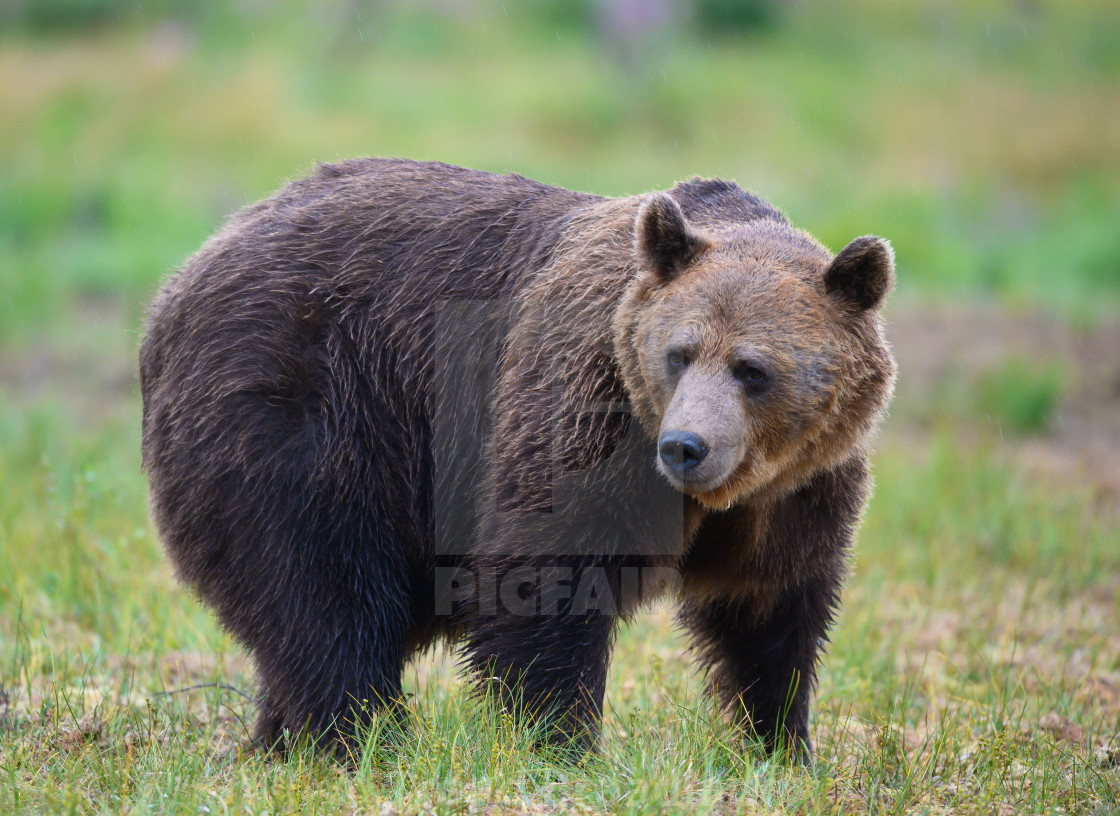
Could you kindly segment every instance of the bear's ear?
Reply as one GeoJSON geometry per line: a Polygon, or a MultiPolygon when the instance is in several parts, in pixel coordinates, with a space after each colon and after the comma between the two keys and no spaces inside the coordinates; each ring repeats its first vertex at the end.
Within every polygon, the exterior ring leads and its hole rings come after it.
{"type": "Polygon", "coordinates": [[[894,254],[889,242],[875,236],[863,236],[852,241],[834,258],[824,275],[825,290],[830,295],[862,310],[876,308],[894,285],[894,254]]]}
{"type": "Polygon", "coordinates": [[[637,216],[635,230],[637,254],[642,263],[666,282],[675,278],[701,252],[710,246],[710,242],[690,226],[677,202],[666,193],[655,193],[642,203],[637,216]]]}

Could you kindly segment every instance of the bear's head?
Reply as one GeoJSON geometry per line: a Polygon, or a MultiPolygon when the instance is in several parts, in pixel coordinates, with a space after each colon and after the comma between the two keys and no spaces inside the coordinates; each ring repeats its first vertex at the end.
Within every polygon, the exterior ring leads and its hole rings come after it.
{"type": "Polygon", "coordinates": [[[657,467],[673,486],[711,508],[723,509],[746,498],[793,490],[819,471],[840,463],[862,444],[885,410],[893,390],[895,365],[883,337],[879,310],[893,283],[893,253],[888,243],[872,235],[856,239],[834,256],[765,203],[733,188],[755,210],[729,218],[717,207],[697,208],[692,222],[672,195],[657,192],[643,199],[634,226],[634,252],[638,268],[615,315],[615,352],[637,417],[657,443],[657,467]]]}

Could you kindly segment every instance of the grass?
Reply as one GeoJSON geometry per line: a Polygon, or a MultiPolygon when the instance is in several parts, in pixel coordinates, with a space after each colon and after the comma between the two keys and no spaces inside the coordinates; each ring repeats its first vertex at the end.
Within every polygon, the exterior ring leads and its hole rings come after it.
{"type": "Polygon", "coordinates": [[[163,0],[122,10],[87,0],[76,18],[54,1],[38,17],[0,11],[0,410],[0,812],[129,813],[349,812],[808,813],[1112,813],[1120,810],[1120,490],[1115,479],[1115,361],[1108,351],[1120,308],[1120,244],[1114,218],[1120,179],[1120,18],[1106,2],[923,5],[880,1],[769,6],[763,27],[723,37],[684,22],[652,36],[629,63],[588,30],[577,4],[482,5],[457,17],[404,6],[286,2],[242,11],[163,0]],[[666,186],[693,173],[731,177],[769,197],[834,248],[868,231],[889,236],[899,256],[900,285],[890,312],[903,368],[899,399],[875,455],[878,488],[865,520],[842,615],[823,666],[812,728],[820,755],[813,771],[788,768],[754,753],[726,728],[694,673],[669,609],[649,609],[618,639],[601,751],[576,766],[530,750],[531,737],[463,688],[449,654],[429,655],[408,671],[410,737],[387,746],[371,741],[352,772],[305,751],[279,762],[245,750],[253,703],[233,689],[256,693],[248,661],[173,577],[147,518],[134,364],[142,311],[164,274],[197,247],[225,215],[322,159],[393,153],[520,173],[612,195],[666,186]],[[981,303],[982,350],[937,331],[935,315],[981,303]],[[1057,326],[1097,356],[1050,358],[1025,326],[1057,326]],[[934,329],[907,342],[905,332],[928,322],[934,329]],[[1078,444],[1106,457],[1089,467],[1078,444]]]}
{"type": "Polygon", "coordinates": [[[1044,431],[1050,426],[1061,397],[1062,385],[1062,373],[1055,366],[1019,359],[1012,359],[985,374],[981,379],[976,397],[976,411],[992,417],[1003,427],[1020,434],[1030,434],[1044,431]]]}

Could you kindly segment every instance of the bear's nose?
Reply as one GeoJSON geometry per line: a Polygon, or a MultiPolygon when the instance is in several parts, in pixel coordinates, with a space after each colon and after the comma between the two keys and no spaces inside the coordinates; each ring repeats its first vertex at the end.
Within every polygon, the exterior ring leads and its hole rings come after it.
{"type": "Polygon", "coordinates": [[[676,431],[667,431],[660,436],[658,450],[661,459],[670,470],[682,475],[700,463],[706,456],[709,450],[701,438],[692,433],[676,431]]]}

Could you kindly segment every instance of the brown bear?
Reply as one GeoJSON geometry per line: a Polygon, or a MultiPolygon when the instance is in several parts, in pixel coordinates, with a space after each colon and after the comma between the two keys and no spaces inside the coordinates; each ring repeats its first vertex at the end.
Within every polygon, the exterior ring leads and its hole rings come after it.
{"type": "Polygon", "coordinates": [[[357,747],[375,713],[400,707],[402,666],[414,654],[442,638],[459,643],[468,670],[517,715],[542,723],[550,740],[585,749],[596,739],[614,626],[660,593],[673,593],[715,692],[734,720],[768,748],[809,754],[808,711],[818,655],[837,607],[848,551],[870,488],[865,443],[890,399],[896,369],[882,334],[879,308],[893,281],[893,254],[879,237],[859,237],[834,257],[765,201],[726,181],[693,179],[664,192],[607,198],[442,164],[369,158],[329,165],[239,213],[168,281],[151,310],[140,356],[144,465],[150,477],[153,518],[176,569],[255,659],[262,690],[256,738],[273,748],[306,734],[343,755],[357,747]]]}

